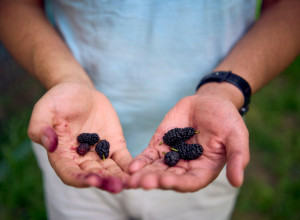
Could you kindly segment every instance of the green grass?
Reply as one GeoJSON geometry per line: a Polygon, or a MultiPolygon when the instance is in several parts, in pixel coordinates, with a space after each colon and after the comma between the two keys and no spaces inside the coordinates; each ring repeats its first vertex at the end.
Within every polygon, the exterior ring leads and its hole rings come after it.
{"type": "Polygon", "coordinates": [[[34,156],[31,149],[31,143],[27,136],[26,126],[28,123],[28,119],[30,115],[28,110],[24,110],[27,112],[20,117],[14,117],[8,122],[2,124],[1,131],[3,131],[1,135],[1,142],[0,147],[1,151],[0,174],[0,219],[4,220],[15,219],[45,219],[45,210],[43,202],[43,197],[41,175],[36,163],[34,156]]]}
{"type": "Polygon", "coordinates": [[[253,96],[251,108],[246,118],[247,125],[250,133],[250,141],[251,161],[246,171],[245,181],[238,199],[233,219],[253,219],[254,217],[258,219],[300,219],[300,215],[299,211],[300,205],[300,106],[300,56],[288,69],[259,92],[253,96]]]}
{"type": "Polygon", "coordinates": [[[42,184],[42,177],[31,148],[31,143],[27,135],[27,128],[31,113],[34,104],[42,94],[43,90],[37,83],[19,68],[13,69],[19,72],[19,79],[14,82],[10,82],[11,85],[6,88],[6,90],[1,92],[0,101],[0,220],[31,219],[46,219],[46,213],[44,203],[42,184]]]}

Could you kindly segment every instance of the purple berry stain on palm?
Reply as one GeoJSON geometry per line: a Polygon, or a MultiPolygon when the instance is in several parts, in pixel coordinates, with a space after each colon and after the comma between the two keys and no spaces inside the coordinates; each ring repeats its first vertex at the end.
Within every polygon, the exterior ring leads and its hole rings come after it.
{"type": "Polygon", "coordinates": [[[58,145],[58,139],[57,135],[54,130],[54,129],[50,127],[46,127],[48,128],[45,128],[43,137],[42,138],[42,144],[46,147],[49,152],[54,152],[56,149],[58,145]]]}
{"type": "Polygon", "coordinates": [[[102,185],[99,187],[102,189],[109,192],[113,193],[117,193],[121,191],[123,187],[123,185],[122,181],[118,178],[111,176],[108,177],[104,179],[103,180],[102,185]]]}

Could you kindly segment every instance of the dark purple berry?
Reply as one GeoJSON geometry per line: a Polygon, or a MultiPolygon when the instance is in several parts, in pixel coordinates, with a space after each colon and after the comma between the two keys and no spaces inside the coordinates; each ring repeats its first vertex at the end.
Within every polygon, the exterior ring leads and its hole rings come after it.
{"type": "Polygon", "coordinates": [[[164,134],[163,138],[163,142],[167,145],[172,146],[181,141],[182,139],[180,133],[181,133],[181,129],[179,128],[175,128],[168,131],[168,132],[164,134]]]}
{"type": "Polygon", "coordinates": [[[181,140],[184,141],[188,140],[192,137],[193,137],[195,133],[197,133],[195,129],[192,127],[185,127],[187,128],[182,128],[180,132],[181,140]]]}
{"type": "Polygon", "coordinates": [[[91,134],[90,139],[91,139],[89,144],[92,145],[96,144],[100,139],[100,138],[97,133],[91,133],[90,136],[91,134]]]}
{"type": "Polygon", "coordinates": [[[180,157],[179,158],[179,153],[175,151],[171,151],[171,152],[166,153],[164,157],[164,160],[165,164],[169,165],[170,166],[175,166],[178,161],[179,161],[180,157]]]}
{"type": "Polygon", "coordinates": [[[177,143],[171,147],[172,149],[179,150],[181,148],[185,148],[189,145],[185,142],[182,141],[177,143]]]}
{"type": "Polygon", "coordinates": [[[167,145],[172,146],[180,142],[185,141],[189,139],[194,136],[194,134],[198,133],[194,128],[190,127],[186,127],[184,128],[175,128],[168,131],[163,137],[163,142],[167,145]]]}
{"type": "Polygon", "coordinates": [[[76,152],[80,155],[82,156],[86,154],[86,153],[90,151],[91,148],[90,148],[89,144],[85,143],[80,144],[76,149],[76,152]]]}
{"type": "Polygon", "coordinates": [[[96,144],[99,140],[100,139],[98,135],[99,134],[93,133],[81,133],[77,138],[78,142],[81,143],[86,143],[90,145],[92,145],[96,144]]]}
{"type": "Polygon", "coordinates": [[[174,149],[178,150],[179,155],[181,159],[190,160],[197,159],[203,153],[203,149],[201,145],[197,144],[188,144],[184,142],[183,141],[180,145],[174,146],[174,149]]]}
{"type": "Polygon", "coordinates": [[[109,142],[106,140],[101,140],[96,146],[95,150],[101,159],[105,159],[108,158],[109,154],[109,150],[110,146],[109,142]]]}

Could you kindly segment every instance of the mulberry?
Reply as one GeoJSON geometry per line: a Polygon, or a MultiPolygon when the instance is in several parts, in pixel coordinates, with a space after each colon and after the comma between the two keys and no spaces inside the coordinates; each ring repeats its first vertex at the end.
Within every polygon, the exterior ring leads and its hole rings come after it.
{"type": "Polygon", "coordinates": [[[180,158],[179,153],[175,151],[171,151],[171,152],[166,153],[164,159],[165,164],[169,165],[170,166],[175,166],[177,162],[178,162],[180,158]]]}
{"type": "Polygon", "coordinates": [[[84,155],[91,150],[91,147],[88,145],[90,144],[84,143],[80,144],[76,149],[76,151],[79,155],[83,156],[84,155]]]}
{"type": "Polygon", "coordinates": [[[86,143],[90,145],[92,145],[96,144],[99,140],[100,139],[98,135],[99,134],[93,133],[81,133],[77,138],[78,142],[81,143],[86,143]]]}
{"type": "Polygon", "coordinates": [[[163,142],[168,145],[171,146],[172,146],[183,141],[185,141],[189,139],[195,135],[193,134],[199,133],[192,127],[186,127],[184,128],[175,128],[168,131],[163,137],[163,142]]]}
{"type": "Polygon", "coordinates": [[[187,128],[182,128],[180,131],[181,140],[184,141],[189,140],[190,138],[194,136],[194,134],[199,133],[197,132],[196,132],[195,128],[191,127],[185,127],[187,128]]]}
{"type": "Polygon", "coordinates": [[[182,140],[181,133],[181,129],[179,128],[175,128],[170,130],[163,136],[163,142],[167,145],[172,146],[181,141],[182,140]]]}
{"type": "Polygon", "coordinates": [[[181,141],[182,142],[179,142],[172,146],[171,149],[174,150],[174,149],[178,151],[178,150],[182,148],[185,148],[189,145],[185,142],[181,141]]]}
{"type": "Polygon", "coordinates": [[[110,146],[109,142],[106,140],[101,140],[96,146],[95,150],[101,159],[105,159],[108,158],[109,154],[109,150],[110,146]]]}
{"type": "Polygon", "coordinates": [[[167,165],[171,166],[175,166],[179,159],[192,160],[197,159],[203,153],[203,149],[201,145],[197,144],[189,144],[185,142],[198,133],[193,127],[186,127],[184,128],[175,128],[168,131],[163,137],[163,142],[168,145],[169,145],[172,151],[167,153],[164,158],[164,161],[167,165]]]}
{"type": "Polygon", "coordinates": [[[183,141],[180,145],[174,146],[174,149],[178,150],[179,155],[181,159],[190,160],[197,159],[203,153],[203,149],[201,145],[197,144],[188,144],[184,142],[183,141]]]}

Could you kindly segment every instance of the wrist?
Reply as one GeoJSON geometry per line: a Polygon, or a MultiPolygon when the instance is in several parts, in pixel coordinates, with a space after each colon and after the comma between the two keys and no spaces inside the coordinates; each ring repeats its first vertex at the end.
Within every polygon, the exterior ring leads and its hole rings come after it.
{"type": "MultiPolygon", "coordinates": [[[[244,98],[244,102],[239,111],[240,114],[243,115],[247,112],[249,108],[248,106],[250,102],[251,90],[251,88],[246,80],[230,71],[217,71],[209,74],[203,77],[198,86],[197,89],[206,84],[209,83],[215,82],[220,83],[225,83],[233,85],[234,87],[239,89],[241,93],[236,93],[238,94],[242,93],[244,98]]],[[[234,93],[234,89],[223,84],[225,87],[224,86],[221,93],[225,92],[222,96],[228,98],[238,107],[240,104],[240,98],[234,93]]]]}
{"type": "Polygon", "coordinates": [[[40,82],[44,85],[46,89],[50,89],[55,86],[60,84],[67,83],[74,83],[86,86],[87,87],[94,88],[94,86],[88,75],[83,71],[77,70],[72,70],[70,71],[65,71],[62,73],[57,73],[59,72],[54,73],[48,72],[48,74],[43,74],[37,75],[36,73],[36,76],[40,82]]]}
{"type": "Polygon", "coordinates": [[[211,96],[218,97],[224,99],[226,99],[233,103],[233,104],[237,109],[238,110],[243,106],[244,102],[244,97],[242,92],[235,86],[227,82],[220,82],[222,83],[214,82],[210,82],[203,85],[196,91],[196,95],[207,96],[211,96]]]}
{"type": "Polygon", "coordinates": [[[75,83],[80,85],[85,86],[89,88],[94,88],[94,86],[92,82],[88,76],[83,75],[77,76],[74,73],[74,76],[69,76],[63,77],[59,79],[58,79],[52,84],[55,85],[65,83],[75,83]]]}

